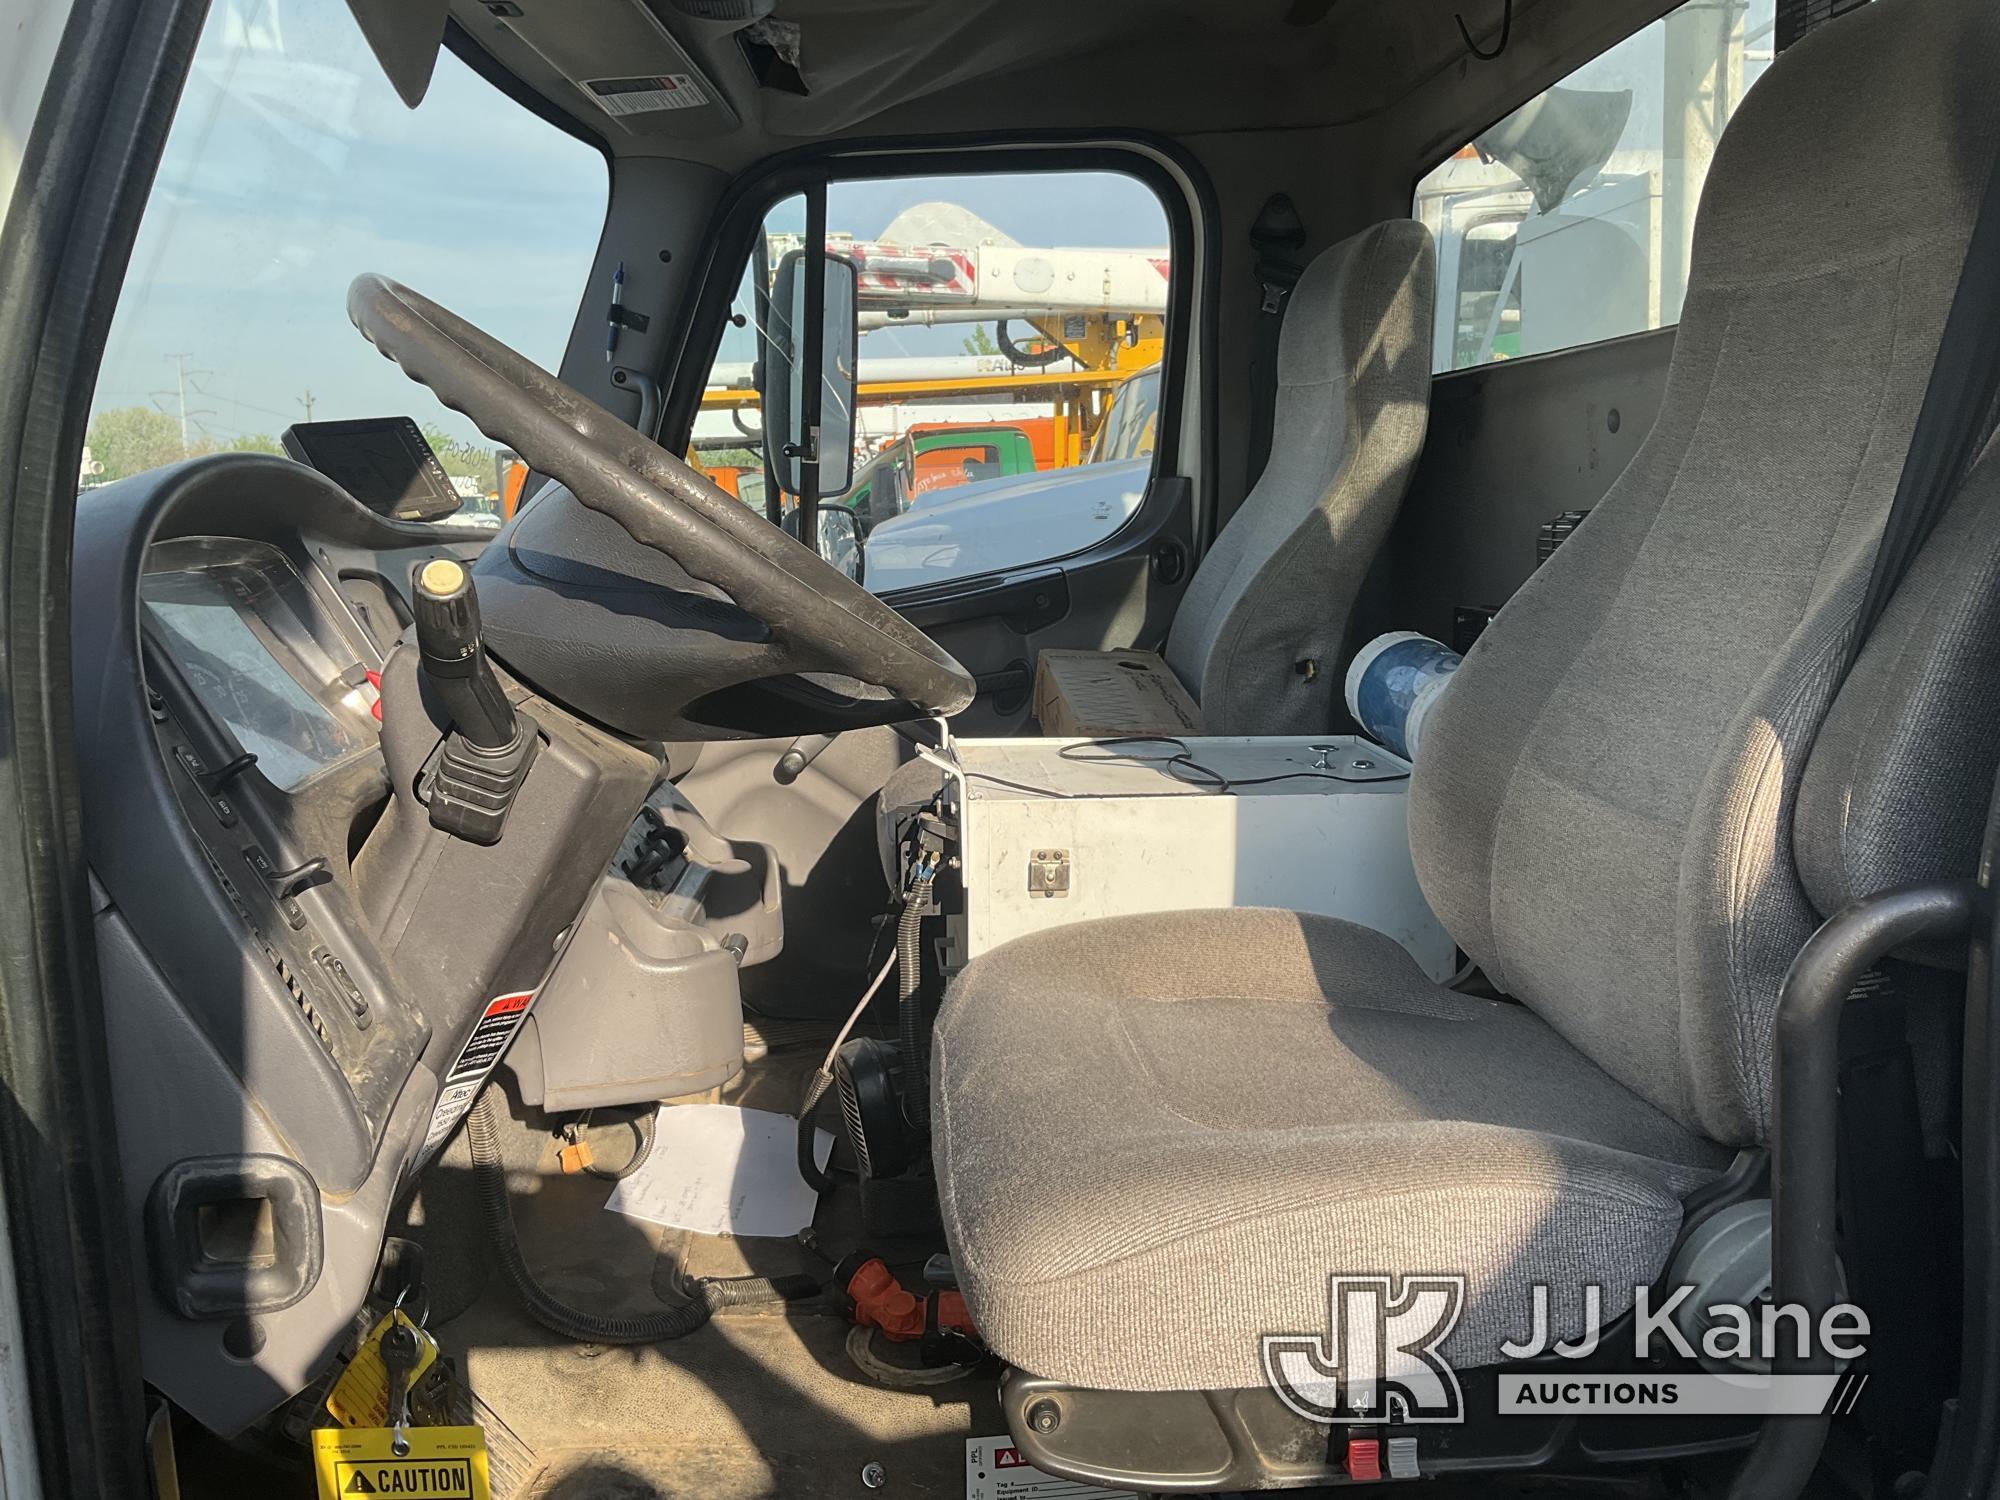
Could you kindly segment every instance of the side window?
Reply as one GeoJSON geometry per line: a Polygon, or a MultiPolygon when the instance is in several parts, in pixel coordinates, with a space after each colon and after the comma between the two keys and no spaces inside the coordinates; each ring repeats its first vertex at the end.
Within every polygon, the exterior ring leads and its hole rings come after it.
{"type": "Polygon", "coordinates": [[[1598,57],[1467,144],[1418,183],[1413,211],[1437,240],[1440,270],[1432,369],[1442,371],[1528,354],[1544,353],[1677,323],[1685,291],[1695,212],[1717,142],[1747,91],[1773,58],[1776,0],[1691,0],[1598,57]]]}
{"type": "Polygon", "coordinates": [[[690,445],[689,459],[721,488],[761,514],[767,514],[762,399],[758,383],[759,333],[769,316],[771,281],[785,252],[798,248],[803,238],[805,199],[795,193],[774,206],[765,219],[764,233],[742,275],[705,386],[690,445]]]}
{"type": "MultiPolygon", "coordinates": [[[[1104,170],[838,180],[827,187],[827,249],[854,263],[858,274],[858,397],[852,482],[820,505],[851,510],[862,541],[863,582],[883,592],[1062,558],[1093,546],[1130,520],[1149,482],[1171,274],[1169,217],[1153,189],[1136,178],[1104,170]],[[1107,449],[1100,430],[1126,407],[1134,376],[1147,371],[1143,439],[1107,449]]],[[[803,244],[805,200],[792,197],[771,210],[739,289],[696,419],[692,457],[727,489],[764,470],[754,360],[759,298],[785,253],[803,244]]],[[[777,508],[781,520],[794,502],[785,495],[777,508]]]]}

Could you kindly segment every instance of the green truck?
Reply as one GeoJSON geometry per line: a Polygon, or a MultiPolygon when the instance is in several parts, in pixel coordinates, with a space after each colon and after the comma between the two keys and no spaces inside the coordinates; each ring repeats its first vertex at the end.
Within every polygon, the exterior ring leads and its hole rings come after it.
{"type": "Polygon", "coordinates": [[[974,482],[1035,472],[1039,464],[1034,440],[1023,424],[958,425],[926,424],[914,426],[862,466],[850,488],[835,500],[855,512],[864,536],[880,523],[908,511],[924,494],[974,482]]]}

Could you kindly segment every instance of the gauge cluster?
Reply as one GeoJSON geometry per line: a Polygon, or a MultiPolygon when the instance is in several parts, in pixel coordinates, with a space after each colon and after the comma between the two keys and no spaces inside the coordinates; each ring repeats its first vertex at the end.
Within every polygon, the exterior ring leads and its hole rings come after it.
{"type": "Polygon", "coordinates": [[[312,597],[292,560],[269,543],[210,537],[155,543],[141,585],[145,629],[172,659],[189,688],[275,787],[289,792],[314,775],[376,748],[378,693],[358,642],[337,627],[329,612],[312,597]]]}

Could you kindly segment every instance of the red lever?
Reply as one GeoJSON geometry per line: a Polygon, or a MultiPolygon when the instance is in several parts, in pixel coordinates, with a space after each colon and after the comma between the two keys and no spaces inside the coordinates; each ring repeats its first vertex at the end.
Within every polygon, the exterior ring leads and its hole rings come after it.
{"type": "Polygon", "coordinates": [[[1376,1481],[1383,1477],[1381,1462],[1381,1445],[1379,1439],[1348,1439],[1345,1466],[1350,1477],[1356,1481],[1376,1481]]]}
{"type": "MultiPolygon", "coordinates": [[[[887,1338],[896,1341],[915,1341],[924,1337],[926,1326],[926,1301],[903,1286],[881,1259],[871,1259],[863,1263],[848,1280],[846,1291],[853,1304],[853,1316],[858,1325],[879,1327],[887,1338]]],[[[936,1327],[975,1337],[975,1331],[961,1292],[945,1290],[936,1293],[936,1327]]]]}

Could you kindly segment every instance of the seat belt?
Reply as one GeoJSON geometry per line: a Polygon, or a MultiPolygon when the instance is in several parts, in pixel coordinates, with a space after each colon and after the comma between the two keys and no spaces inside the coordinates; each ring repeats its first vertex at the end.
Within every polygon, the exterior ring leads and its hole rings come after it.
{"type": "Polygon", "coordinates": [[[1250,405],[1245,494],[1257,483],[1269,459],[1275,410],[1279,340],[1285,306],[1303,270],[1295,257],[1306,241],[1305,227],[1288,195],[1279,192],[1266,199],[1250,229],[1249,239],[1255,255],[1254,272],[1262,292],[1249,383],[1250,405]]]}
{"type": "Polygon", "coordinates": [[[1844,682],[1898,587],[1995,428],[2000,412],[2000,152],[1996,152],[1925,394],[1837,682],[1844,682]]]}
{"type": "MultiPolygon", "coordinates": [[[[1842,1254],[1858,1284],[1850,1290],[1876,1310],[1881,1337],[1870,1350],[1871,1363],[1884,1377],[1862,1410],[1862,1422],[1877,1438],[1876,1462],[1889,1476],[1920,1463],[1928,1448],[1928,1425],[1949,1392],[1948,1363],[1910,1331],[1923,1329],[1922,1288],[1948,1278],[1949,1262],[1932,1240],[1915,1250],[1894,1238],[1898,1227],[1929,1216],[1932,1206],[1922,1190],[1927,1165],[1905,1008],[1884,972],[1872,971],[1859,990],[1884,989],[1843,1017],[1838,1151],[1842,1254]]],[[[1833,694],[1844,683],[1898,588],[2000,420],[2000,153],[1996,151],[1921,407],[1833,694]]]]}

